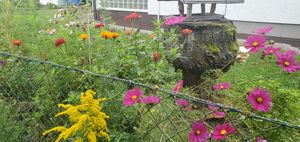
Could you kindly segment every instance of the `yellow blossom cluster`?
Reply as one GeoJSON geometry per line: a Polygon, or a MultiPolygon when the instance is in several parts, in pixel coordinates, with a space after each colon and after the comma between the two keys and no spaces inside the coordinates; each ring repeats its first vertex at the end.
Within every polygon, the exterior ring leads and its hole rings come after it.
{"type": "Polygon", "coordinates": [[[88,34],[80,34],[80,39],[84,40],[88,39],[88,34]]]}
{"type": "Polygon", "coordinates": [[[108,134],[108,130],[107,126],[106,119],[110,117],[105,114],[105,113],[101,111],[101,107],[100,103],[106,100],[106,98],[100,99],[94,99],[95,92],[91,90],[87,90],[85,93],[81,93],[80,98],[81,105],[74,106],[70,104],[58,104],[58,106],[63,108],[66,110],[54,115],[57,117],[63,115],[67,115],[72,125],[68,128],[64,126],[58,126],[44,132],[43,135],[45,135],[53,131],[59,132],[60,133],[58,137],[55,142],[58,142],[62,140],[62,139],[67,140],[67,139],[72,137],[76,137],[76,142],[81,142],[85,140],[83,139],[87,139],[91,142],[95,142],[97,141],[97,137],[104,137],[109,140],[110,140],[110,138],[108,134]]]}
{"type": "Polygon", "coordinates": [[[119,35],[117,32],[106,31],[102,31],[100,34],[102,38],[109,39],[114,39],[120,36],[119,35]]]}

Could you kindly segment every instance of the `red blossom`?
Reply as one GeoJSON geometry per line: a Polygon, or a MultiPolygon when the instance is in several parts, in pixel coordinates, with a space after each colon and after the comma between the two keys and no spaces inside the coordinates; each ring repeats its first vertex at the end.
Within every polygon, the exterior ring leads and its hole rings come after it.
{"type": "Polygon", "coordinates": [[[65,43],[65,42],[64,38],[58,38],[55,42],[55,46],[58,47],[65,43]]]}
{"type": "Polygon", "coordinates": [[[22,43],[22,41],[17,39],[13,40],[12,44],[16,46],[20,46],[22,43]]]}
{"type": "Polygon", "coordinates": [[[187,28],[185,30],[184,28],[181,32],[185,35],[190,35],[193,31],[187,28]]]}
{"type": "Polygon", "coordinates": [[[130,19],[130,21],[134,20],[138,20],[138,19],[142,18],[142,16],[135,12],[132,13],[125,17],[125,21],[129,21],[130,19]]]}
{"type": "Polygon", "coordinates": [[[96,25],[95,23],[95,28],[101,28],[105,26],[103,23],[97,23],[96,25]]]}
{"type": "Polygon", "coordinates": [[[160,58],[160,53],[158,52],[153,52],[152,55],[154,62],[158,62],[160,58]]]}

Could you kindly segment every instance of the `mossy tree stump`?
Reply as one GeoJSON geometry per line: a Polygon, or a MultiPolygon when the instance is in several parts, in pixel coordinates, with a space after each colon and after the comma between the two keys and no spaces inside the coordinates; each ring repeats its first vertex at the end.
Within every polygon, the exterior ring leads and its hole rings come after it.
{"type": "Polygon", "coordinates": [[[236,57],[239,47],[236,37],[236,29],[232,22],[227,20],[221,21],[211,21],[191,22],[187,22],[177,25],[178,32],[186,28],[193,30],[193,33],[190,35],[186,35],[182,34],[178,41],[183,44],[183,48],[181,51],[181,57],[175,60],[173,63],[176,68],[183,70],[183,80],[185,81],[185,85],[190,86],[199,85],[202,81],[200,77],[205,71],[213,69],[222,69],[226,72],[229,68],[229,65],[233,63],[233,62],[236,57]]]}

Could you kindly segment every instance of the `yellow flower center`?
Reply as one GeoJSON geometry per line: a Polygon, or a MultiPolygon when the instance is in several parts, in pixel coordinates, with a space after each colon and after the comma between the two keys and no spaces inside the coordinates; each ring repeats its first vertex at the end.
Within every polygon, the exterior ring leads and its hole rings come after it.
{"type": "Polygon", "coordinates": [[[290,63],[286,61],[285,63],[284,61],[284,66],[289,66],[290,64],[290,63]]]}
{"type": "Polygon", "coordinates": [[[222,89],[224,89],[224,86],[222,85],[219,87],[222,89]]]}
{"type": "Polygon", "coordinates": [[[228,132],[224,129],[220,131],[221,136],[222,135],[224,135],[228,132]]]}
{"type": "Polygon", "coordinates": [[[255,100],[259,103],[260,103],[264,100],[260,97],[259,97],[255,100]]]}
{"type": "Polygon", "coordinates": [[[200,130],[196,130],[196,134],[199,135],[201,134],[201,131],[200,130]]]}
{"type": "Polygon", "coordinates": [[[134,100],[138,98],[136,97],[138,96],[134,95],[132,96],[132,100],[134,100]]]}
{"type": "Polygon", "coordinates": [[[258,42],[254,42],[251,44],[255,47],[259,45],[259,43],[258,42]]]}

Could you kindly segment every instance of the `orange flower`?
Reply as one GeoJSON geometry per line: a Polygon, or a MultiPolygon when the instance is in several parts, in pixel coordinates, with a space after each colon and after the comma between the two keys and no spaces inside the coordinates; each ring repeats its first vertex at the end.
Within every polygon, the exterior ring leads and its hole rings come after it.
{"type": "Polygon", "coordinates": [[[100,34],[101,37],[107,39],[114,39],[120,36],[119,35],[117,32],[104,31],[103,30],[100,34]]]}
{"type": "Polygon", "coordinates": [[[80,39],[85,40],[88,38],[88,34],[80,34],[80,39]]]}
{"type": "Polygon", "coordinates": [[[153,52],[152,55],[154,62],[158,62],[160,58],[160,53],[158,52],[153,52]]]}
{"type": "Polygon", "coordinates": [[[187,29],[183,29],[181,32],[185,35],[190,35],[193,31],[189,29],[185,28],[187,29]]]}
{"type": "Polygon", "coordinates": [[[155,34],[150,34],[149,37],[151,39],[155,38],[155,34]]]}
{"type": "Polygon", "coordinates": [[[12,44],[16,46],[20,46],[22,43],[22,41],[17,39],[13,40],[12,44]]]}
{"type": "Polygon", "coordinates": [[[125,35],[130,35],[133,31],[133,29],[125,29],[124,32],[125,35]]]}

